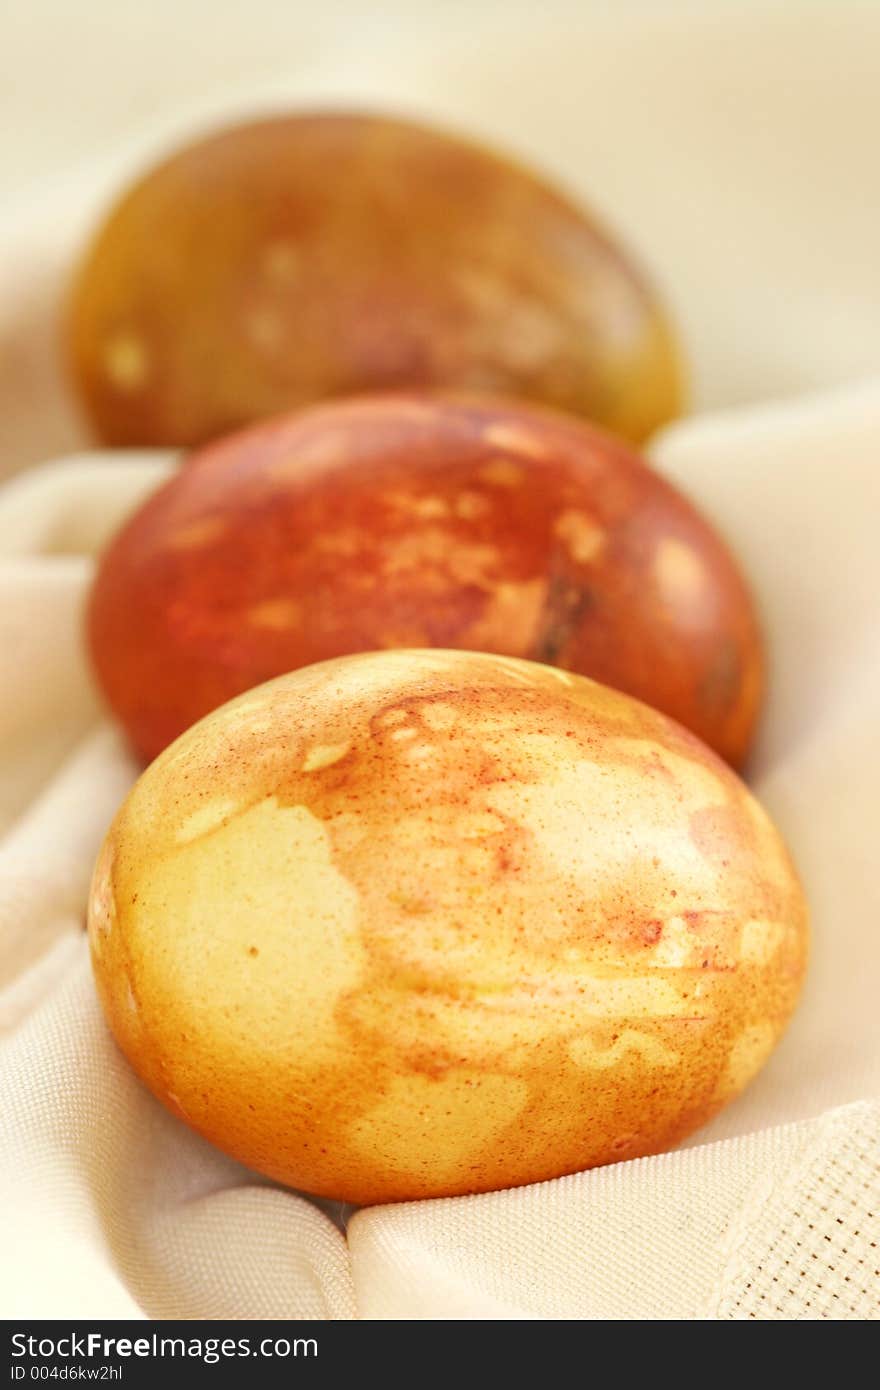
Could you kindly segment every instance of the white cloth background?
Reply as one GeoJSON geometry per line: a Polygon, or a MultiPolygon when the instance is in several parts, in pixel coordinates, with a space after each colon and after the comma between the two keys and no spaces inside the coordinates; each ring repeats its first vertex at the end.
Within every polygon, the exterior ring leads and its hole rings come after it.
{"type": "MultiPolygon", "coordinates": [[[[81,647],[80,616],[96,553],[124,515],[174,467],[169,455],[84,454],[24,471],[0,490],[0,1316],[62,1317],[788,1318],[880,1316],[880,1054],[876,1002],[880,964],[877,779],[880,762],[880,548],[877,544],[880,395],[876,341],[880,204],[872,139],[880,112],[880,12],[855,5],[770,7],[625,6],[618,22],[588,6],[547,5],[539,22],[485,3],[460,27],[425,7],[421,35],[374,31],[361,49],[349,36],[300,61],[294,78],[248,68],[249,90],[300,99],[331,92],[423,110],[520,146],[599,203],[662,276],[687,331],[702,413],[656,439],[652,456],[729,535],[761,599],[772,660],[772,692],[751,780],[793,846],[814,912],[814,953],[803,1005],[783,1045],[745,1096],[679,1151],[508,1193],[362,1210],[342,1232],[327,1209],[257,1179],[189,1133],[144,1092],[112,1045],[95,1003],[81,928],[91,863],[107,823],[135,773],[119,737],[102,717],[81,647]]],[[[78,238],[126,156],[105,148],[57,185],[23,196],[0,234],[0,353],[0,440],[6,472],[82,441],[50,352],[58,287],[78,238]]],[[[131,151],[156,141],[151,131],[125,131],[131,151]]],[[[243,89],[224,99],[228,110],[250,104],[243,89]]]]}

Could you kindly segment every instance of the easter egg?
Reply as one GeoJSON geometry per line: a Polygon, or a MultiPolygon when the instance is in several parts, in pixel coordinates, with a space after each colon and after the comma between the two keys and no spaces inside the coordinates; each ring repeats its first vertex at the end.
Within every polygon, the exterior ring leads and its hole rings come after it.
{"type": "Polygon", "coordinates": [[[113,1033],[138,1075],[176,1116],[244,1164],[292,1187],[361,1204],[443,1196],[529,1183],[667,1148],[691,1133],[740,1092],[768,1058],[795,1006],[806,962],[806,908],[790,857],[766,813],[729,768],[693,736],[657,711],[581,676],[529,662],[463,651],[402,650],[346,657],[286,675],[231,702],[189,730],[146,770],[119,811],[100,854],[91,890],[89,932],[97,987],[113,1033]]]}
{"type": "Polygon", "coordinates": [[[316,112],[275,117],[219,131],[178,150],[130,187],[98,228],[73,281],[64,337],[72,383],[98,438],[115,445],[193,445],[267,415],[324,397],[401,386],[447,387],[516,394],[584,414],[637,441],[678,412],[683,396],[676,340],[657,296],[626,253],[588,213],[527,168],[458,137],[393,118],[316,112]]]}
{"type": "Polygon", "coordinates": [[[329,403],[274,420],[204,448],[127,522],[102,559],[90,601],[89,632],[95,668],[107,699],[143,758],[150,758],[197,719],[244,690],[285,671],[355,651],[430,646],[486,650],[540,661],[586,674],[636,696],[680,720],[735,765],[746,755],[761,701],[762,656],[757,621],[746,585],[725,544],[684,498],[622,444],[575,419],[530,406],[410,393],[329,403]]]}

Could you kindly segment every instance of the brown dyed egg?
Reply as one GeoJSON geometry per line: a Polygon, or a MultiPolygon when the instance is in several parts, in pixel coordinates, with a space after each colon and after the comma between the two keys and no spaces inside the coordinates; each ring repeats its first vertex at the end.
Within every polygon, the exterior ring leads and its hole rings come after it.
{"type": "Polygon", "coordinates": [[[202,450],[131,519],[104,556],[92,594],[89,621],[94,663],[106,696],[142,756],[149,759],[197,719],[236,694],[287,670],[355,651],[408,646],[461,647],[531,658],[587,674],[637,696],[679,719],[735,764],[746,753],[760,702],[762,659],[755,615],[741,576],[723,543],[683,498],[622,445],[572,418],[520,405],[409,395],[336,402],[264,424],[202,450]]]}
{"type": "Polygon", "coordinates": [[[461,1194],[531,1182],[670,1147],[739,1093],[766,1060],[795,1006],[806,963],[806,909],[791,861],[768,816],[727,766],[680,726],[632,699],[559,669],[483,654],[426,650],[364,654],[310,667],[249,692],[189,730],[144,773],[118,814],[101,852],[92,887],[89,926],[96,978],[110,1026],[137,1073],[173,1112],[228,1153],[273,1178],[314,1193],[362,1203],[461,1194]]]}
{"type": "Polygon", "coordinates": [[[398,120],[324,113],[283,117],[235,127],[196,142],[162,163],[127,192],[100,229],[75,279],[65,335],[74,384],[99,437],[111,445],[192,445],[278,411],[328,396],[399,386],[449,387],[509,392],[584,414],[636,441],[679,412],[683,392],[677,347],[657,298],[623,252],[588,215],[527,169],[456,137],[398,120]]]}

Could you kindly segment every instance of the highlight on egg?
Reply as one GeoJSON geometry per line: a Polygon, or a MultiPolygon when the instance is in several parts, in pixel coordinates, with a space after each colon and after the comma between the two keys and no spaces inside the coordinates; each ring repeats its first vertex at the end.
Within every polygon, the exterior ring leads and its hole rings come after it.
{"type": "Polygon", "coordinates": [[[176,151],[129,188],[99,227],[73,280],[66,317],[65,345],[72,383],[99,440],[116,445],[193,445],[270,414],[328,396],[404,386],[440,387],[510,393],[580,413],[637,442],[680,412],[683,394],[679,349],[665,311],[640,270],[591,215],[526,167],[454,135],[388,116],[316,112],[271,117],[212,133],[176,151]]]}
{"type": "Polygon", "coordinates": [[[88,927],[98,990],[112,1030],[137,1073],[172,1112],[229,1154],[274,1179],[316,1194],[362,1203],[463,1194],[527,1183],[664,1149],[680,1141],[741,1092],[770,1055],[795,1006],[806,963],[806,908],[790,857],[766,813],[729,768],[680,726],[645,705],[571,673],[519,660],[461,651],[421,650],[362,654],[304,669],[248,692],[190,729],[146,770],[106,836],[92,885],[88,927]]]}
{"type": "Polygon", "coordinates": [[[107,699],[142,757],[149,759],[204,714],[255,684],[295,668],[359,650],[431,646],[485,650],[549,663],[600,679],[671,714],[737,766],[747,753],[760,708],[763,679],[762,641],[748,588],[724,542],[687,501],[624,445],[571,417],[522,404],[434,394],[400,393],[325,404],[262,424],[203,449],[130,519],[103,557],[90,600],[89,637],[95,669],[107,699]]]}

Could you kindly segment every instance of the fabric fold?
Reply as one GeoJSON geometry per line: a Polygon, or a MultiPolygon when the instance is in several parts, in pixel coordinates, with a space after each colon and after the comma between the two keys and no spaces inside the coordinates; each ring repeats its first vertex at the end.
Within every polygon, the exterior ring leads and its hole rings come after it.
{"type": "Polygon", "coordinates": [[[827,397],[679,424],[656,441],[655,462],[723,524],[761,599],[772,662],[769,712],[751,774],[754,787],[780,823],[801,868],[814,914],[813,962],[803,1005],[779,1050],[746,1094],[677,1152],[505,1192],[359,1211],[344,1234],[319,1203],[268,1184],[218,1153],[163,1111],[137,1081],[111,1041],[94,996],[82,927],[92,861],[114,811],[138,771],[119,734],[100,719],[79,625],[95,551],[173,466],[168,456],[93,455],[31,471],[0,492],[0,615],[16,642],[3,648],[4,682],[0,702],[0,803],[7,815],[0,845],[0,1161],[0,1198],[15,1266],[1,1274],[7,1315],[66,1316],[405,1318],[739,1318],[880,1316],[870,1263],[876,1254],[880,1073],[874,1002],[880,958],[875,848],[880,682],[876,598],[880,585],[872,506],[880,444],[879,382],[827,397]]]}

